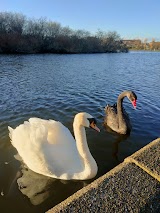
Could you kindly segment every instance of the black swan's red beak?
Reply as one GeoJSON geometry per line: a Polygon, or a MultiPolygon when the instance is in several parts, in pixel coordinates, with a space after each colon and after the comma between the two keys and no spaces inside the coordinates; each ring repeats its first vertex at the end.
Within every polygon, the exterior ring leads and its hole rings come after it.
{"type": "Polygon", "coordinates": [[[135,110],[136,108],[136,99],[131,102],[135,110]]]}

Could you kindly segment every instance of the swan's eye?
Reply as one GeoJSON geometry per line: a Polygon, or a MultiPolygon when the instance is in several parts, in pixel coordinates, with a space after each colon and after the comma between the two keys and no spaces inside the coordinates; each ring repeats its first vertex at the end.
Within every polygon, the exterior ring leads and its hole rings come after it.
{"type": "Polygon", "coordinates": [[[130,97],[130,98],[132,101],[137,100],[137,96],[133,91],[130,97]]]}
{"type": "Polygon", "coordinates": [[[94,122],[90,123],[90,128],[94,128],[96,126],[94,122]]]}
{"type": "Polygon", "coordinates": [[[94,122],[94,121],[90,124],[90,128],[91,128],[99,132],[100,132],[100,130],[96,125],[94,122]]]}
{"type": "Polygon", "coordinates": [[[95,119],[96,118],[88,118],[88,119],[90,123],[91,126],[92,123],[96,124],[97,123],[95,119]]]}
{"type": "Polygon", "coordinates": [[[137,100],[137,96],[135,96],[131,95],[130,98],[131,101],[136,101],[137,100]]]}

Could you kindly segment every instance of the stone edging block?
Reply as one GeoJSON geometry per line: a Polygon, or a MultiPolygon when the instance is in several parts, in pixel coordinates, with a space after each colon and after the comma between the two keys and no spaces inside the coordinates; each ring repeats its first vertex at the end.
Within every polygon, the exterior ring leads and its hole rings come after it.
{"type": "Polygon", "coordinates": [[[132,162],[134,163],[150,175],[159,181],[160,181],[160,138],[158,138],[147,145],[141,149],[125,159],[124,162],[132,162]]]}

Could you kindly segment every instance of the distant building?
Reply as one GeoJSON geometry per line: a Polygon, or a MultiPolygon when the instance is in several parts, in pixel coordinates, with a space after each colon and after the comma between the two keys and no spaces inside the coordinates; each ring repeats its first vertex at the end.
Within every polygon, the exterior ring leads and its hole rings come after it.
{"type": "Polygon", "coordinates": [[[149,43],[150,49],[153,50],[160,50],[160,42],[157,42],[153,41],[149,43]]]}
{"type": "Polygon", "coordinates": [[[130,49],[134,48],[132,49],[136,48],[139,48],[142,44],[141,40],[139,39],[135,40],[123,40],[123,43],[127,45],[126,46],[130,49]]]}
{"type": "Polygon", "coordinates": [[[148,43],[150,42],[147,42],[147,38],[143,43],[140,39],[135,39],[131,40],[123,40],[123,42],[126,46],[128,49],[132,49],[143,50],[158,50],[159,52],[160,48],[160,42],[156,42],[153,38],[152,42],[148,43]]]}

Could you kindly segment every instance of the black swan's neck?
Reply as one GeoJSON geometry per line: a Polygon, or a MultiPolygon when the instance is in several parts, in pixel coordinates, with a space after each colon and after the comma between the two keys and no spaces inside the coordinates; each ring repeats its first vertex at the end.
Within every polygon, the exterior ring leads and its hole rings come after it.
{"type": "Polygon", "coordinates": [[[128,92],[129,91],[126,91],[122,93],[118,96],[117,103],[117,113],[119,125],[120,128],[121,124],[124,124],[123,107],[123,99],[127,96],[128,92]]]}

